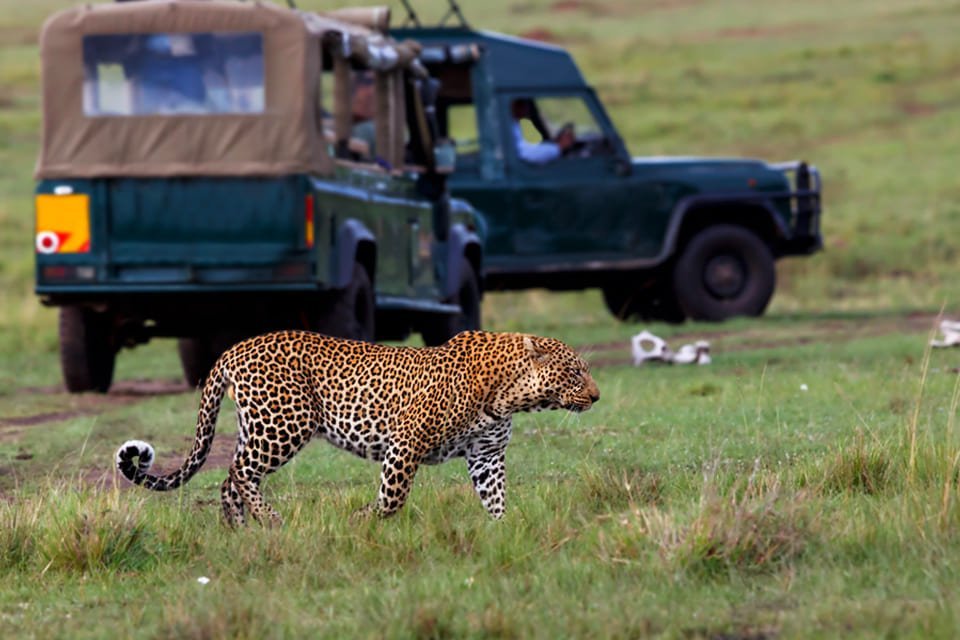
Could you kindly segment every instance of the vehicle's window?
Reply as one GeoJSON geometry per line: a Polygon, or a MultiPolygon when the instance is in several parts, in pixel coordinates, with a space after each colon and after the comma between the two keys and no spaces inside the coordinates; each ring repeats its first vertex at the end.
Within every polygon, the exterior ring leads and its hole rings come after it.
{"type": "Polygon", "coordinates": [[[599,136],[602,132],[584,100],[578,96],[572,97],[537,97],[536,102],[537,108],[549,132],[551,138],[555,137],[561,128],[568,124],[572,124],[578,138],[599,136]]]}
{"type": "Polygon", "coordinates": [[[88,35],[83,38],[83,60],[85,73],[84,112],[86,116],[125,116],[167,114],[250,114],[263,112],[265,101],[262,34],[251,32],[218,32],[214,33],[167,33],[88,35]]]}
{"type": "Polygon", "coordinates": [[[334,73],[330,70],[326,69],[321,72],[318,82],[315,108],[320,128],[328,142],[332,143],[334,136],[333,106],[334,86],[334,73]]]}
{"type": "Polygon", "coordinates": [[[611,147],[604,138],[602,131],[583,96],[520,96],[508,97],[510,114],[512,119],[510,133],[516,156],[524,163],[535,165],[545,165],[562,159],[583,158],[610,153],[611,147]]]}
{"type": "Polygon", "coordinates": [[[454,141],[458,156],[479,152],[479,140],[475,108],[473,104],[464,104],[460,105],[450,105],[446,113],[447,137],[454,141]]]}
{"type": "Polygon", "coordinates": [[[438,118],[439,138],[450,140],[454,145],[456,170],[461,173],[480,170],[480,144],[475,104],[469,103],[447,103],[441,102],[438,106],[438,118]]]}

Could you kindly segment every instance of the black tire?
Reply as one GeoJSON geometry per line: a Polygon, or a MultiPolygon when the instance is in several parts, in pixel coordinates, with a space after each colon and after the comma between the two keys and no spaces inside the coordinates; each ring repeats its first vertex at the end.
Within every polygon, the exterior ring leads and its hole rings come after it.
{"type": "Polygon", "coordinates": [[[368,342],[373,342],[375,338],[375,301],[373,287],[366,269],[360,263],[355,263],[350,283],[344,290],[335,294],[325,320],[320,322],[321,331],[330,335],[368,342]]]}
{"type": "Polygon", "coordinates": [[[59,339],[61,367],[65,385],[69,392],[76,393],[91,391],[106,393],[110,388],[114,372],[117,351],[110,316],[77,306],[68,306],[60,308],[59,319],[59,339]]]}
{"type": "Polygon", "coordinates": [[[769,248],[757,235],[745,228],[734,225],[716,225],[704,229],[694,236],[684,248],[675,266],[673,280],[675,293],[681,309],[693,320],[721,321],[734,316],[759,316],[764,312],[774,292],[776,277],[774,259],[769,248]]]}
{"type": "Polygon", "coordinates": [[[617,319],[626,322],[639,320],[646,321],[660,321],[677,324],[685,321],[685,315],[672,292],[665,287],[656,284],[645,288],[634,289],[629,285],[617,283],[604,286],[602,290],[605,304],[609,312],[617,319]]]}
{"type": "Polygon", "coordinates": [[[250,333],[233,331],[219,333],[212,336],[185,338],[178,339],[178,352],[185,381],[190,386],[196,388],[202,387],[210,370],[221,355],[236,343],[250,337],[250,333]]]}
{"type": "Polygon", "coordinates": [[[451,315],[445,314],[430,318],[425,322],[420,331],[425,346],[437,346],[445,342],[462,331],[481,329],[481,298],[478,280],[471,263],[463,257],[460,270],[461,275],[457,293],[443,302],[460,305],[461,313],[451,315]]]}
{"type": "Polygon", "coordinates": [[[210,338],[180,338],[178,342],[178,352],[185,381],[190,386],[194,388],[201,387],[220,353],[215,353],[213,342],[210,338]]]}

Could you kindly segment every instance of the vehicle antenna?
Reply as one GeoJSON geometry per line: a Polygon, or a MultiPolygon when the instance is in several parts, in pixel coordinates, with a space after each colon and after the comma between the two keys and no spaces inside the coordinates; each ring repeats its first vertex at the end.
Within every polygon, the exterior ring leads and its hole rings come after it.
{"type": "Polygon", "coordinates": [[[447,0],[449,8],[447,12],[440,21],[439,26],[445,26],[446,20],[453,15],[459,18],[460,26],[464,28],[470,28],[456,0],[447,0]]]}
{"type": "Polygon", "coordinates": [[[422,27],[422,26],[416,13],[412,6],[408,0],[401,0],[402,3],[407,12],[407,17],[404,23],[404,26],[411,23],[414,27],[418,28],[422,27]]]}

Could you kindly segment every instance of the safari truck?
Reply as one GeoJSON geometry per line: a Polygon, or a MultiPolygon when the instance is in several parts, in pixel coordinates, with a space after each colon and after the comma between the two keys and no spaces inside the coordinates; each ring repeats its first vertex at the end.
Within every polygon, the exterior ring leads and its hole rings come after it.
{"type": "Polygon", "coordinates": [[[552,289],[602,288],[607,307],[618,318],[722,320],[735,315],[762,315],[775,289],[775,260],[786,256],[810,254],[820,249],[821,181],[817,168],[803,162],[769,163],[757,160],[678,157],[632,158],[594,90],[588,85],[569,53],[557,46],[471,29],[453,0],[447,16],[438,26],[424,26],[407,2],[408,24],[391,32],[397,38],[414,38],[423,45],[419,59],[442,84],[436,106],[440,134],[456,141],[457,166],[449,184],[454,195],[467,199],[484,214],[489,229],[485,247],[485,286],[488,291],[537,287],[552,289]]]}
{"type": "Polygon", "coordinates": [[[176,337],[187,382],[199,384],[219,353],[235,340],[270,329],[301,328],[363,340],[399,339],[416,330],[429,345],[480,324],[483,221],[467,203],[450,199],[446,178],[452,166],[451,149],[437,143],[434,101],[438,85],[419,60],[419,46],[388,37],[389,11],[378,9],[307,13],[266,3],[225,0],[153,0],[84,6],[59,12],[46,21],[41,34],[43,136],[36,172],[36,291],[44,304],[59,307],[60,352],[65,386],[73,392],[110,388],[117,351],[159,337],[176,337]],[[356,139],[351,103],[361,76],[374,86],[373,138],[356,139]]]}

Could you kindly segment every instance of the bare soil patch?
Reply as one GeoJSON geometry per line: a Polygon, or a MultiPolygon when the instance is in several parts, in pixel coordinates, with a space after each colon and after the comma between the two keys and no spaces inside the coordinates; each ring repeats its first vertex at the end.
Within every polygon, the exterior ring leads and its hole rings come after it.
{"type": "Polygon", "coordinates": [[[716,40],[731,39],[741,40],[752,39],[773,39],[808,33],[814,33],[820,28],[817,24],[805,23],[786,23],[788,24],[756,26],[732,27],[717,30],[699,31],[691,33],[682,37],[685,42],[708,42],[716,40]]]}
{"type": "MultiPolygon", "coordinates": [[[[194,392],[184,382],[171,380],[130,380],[115,383],[108,394],[91,393],[69,396],[70,409],[48,412],[43,412],[31,415],[14,417],[0,417],[0,440],[12,431],[2,427],[30,427],[52,422],[56,422],[88,415],[97,415],[105,409],[133,404],[148,398],[194,392]]],[[[18,391],[22,394],[47,395],[58,395],[66,393],[62,386],[50,386],[48,387],[26,387],[18,391]]]]}
{"type": "Polygon", "coordinates": [[[532,40],[551,43],[559,42],[560,38],[552,31],[546,28],[532,28],[520,34],[520,37],[532,40]]]}
{"type": "Polygon", "coordinates": [[[926,117],[936,115],[940,110],[937,106],[916,101],[906,101],[899,104],[899,107],[902,113],[909,116],[918,117],[926,117]]]}

